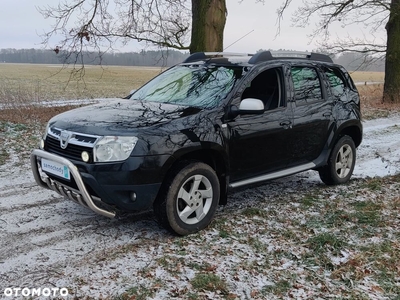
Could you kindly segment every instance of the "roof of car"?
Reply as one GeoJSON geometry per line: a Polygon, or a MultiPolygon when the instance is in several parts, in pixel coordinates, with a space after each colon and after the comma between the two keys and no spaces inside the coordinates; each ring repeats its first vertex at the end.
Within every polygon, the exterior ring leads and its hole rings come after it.
{"type": "Polygon", "coordinates": [[[327,55],[319,53],[311,52],[283,51],[262,51],[255,54],[238,53],[222,52],[200,52],[194,53],[187,58],[183,63],[203,62],[207,63],[228,64],[248,64],[252,65],[257,64],[263,62],[276,60],[289,59],[303,60],[324,62],[329,63],[333,63],[332,59],[327,55]]]}

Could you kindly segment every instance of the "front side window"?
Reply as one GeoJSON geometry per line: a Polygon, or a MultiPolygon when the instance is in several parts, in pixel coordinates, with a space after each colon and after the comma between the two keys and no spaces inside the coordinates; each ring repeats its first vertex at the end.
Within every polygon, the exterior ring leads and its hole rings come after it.
{"type": "Polygon", "coordinates": [[[294,88],[295,95],[295,99],[298,104],[304,104],[310,102],[317,101],[322,99],[322,93],[321,86],[319,78],[317,71],[313,68],[300,66],[295,66],[291,68],[291,72],[294,88]]]}
{"type": "Polygon", "coordinates": [[[233,67],[217,66],[213,65],[209,66],[201,65],[179,65],[168,70],[152,80],[142,87],[131,96],[132,100],[148,101],[153,102],[167,103],[204,108],[209,108],[217,106],[227,95],[232,89],[235,83],[242,75],[242,68],[234,66],[233,67]]]}
{"type": "Polygon", "coordinates": [[[260,100],[263,102],[265,111],[271,110],[285,106],[282,90],[281,83],[281,69],[277,68],[272,68],[264,71],[257,75],[250,83],[243,92],[241,99],[250,98],[255,98],[260,100]]]}

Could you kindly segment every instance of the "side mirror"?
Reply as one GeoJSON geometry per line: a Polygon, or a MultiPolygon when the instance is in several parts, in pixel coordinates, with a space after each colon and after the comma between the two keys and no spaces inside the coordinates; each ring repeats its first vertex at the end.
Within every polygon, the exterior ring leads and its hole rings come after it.
{"type": "Polygon", "coordinates": [[[263,103],[261,100],[254,98],[246,98],[241,101],[239,108],[237,106],[233,105],[229,108],[228,117],[228,118],[233,119],[242,114],[263,114],[265,108],[263,103]]]}
{"type": "Polygon", "coordinates": [[[260,99],[252,98],[246,98],[242,100],[239,107],[239,113],[242,114],[261,114],[263,113],[265,109],[264,104],[260,99]]]}

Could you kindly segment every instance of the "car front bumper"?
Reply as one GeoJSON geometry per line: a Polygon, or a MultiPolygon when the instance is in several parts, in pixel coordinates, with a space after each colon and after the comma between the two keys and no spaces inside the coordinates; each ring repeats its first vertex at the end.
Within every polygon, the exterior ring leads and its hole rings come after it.
{"type": "MultiPolygon", "coordinates": [[[[140,183],[135,185],[129,182],[131,178],[144,178],[143,173],[138,166],[139,164],[131,161],[126,164],[132,166],[130,170],[119,170],[112,165],[108,168],[102,166],[101,171],[83,167],[75,164],[70,160],[55,154],[39,149],[34,149],[30,158],[32,171],[36,182],[40,186],[44,188],[50,189],[67,198],[93,211],[98,214],[111,218],[115,217],[118,211],[139,211],[151,208],[160,187],[162,183],[140,183]],[[41,167],[41,160],[43,159],[60,164],[68,168],[71,179],[67,181],[63,179],[43,171],[41,167]]],[[[129,158],[134,161],[138,158],[129,158]]]]}

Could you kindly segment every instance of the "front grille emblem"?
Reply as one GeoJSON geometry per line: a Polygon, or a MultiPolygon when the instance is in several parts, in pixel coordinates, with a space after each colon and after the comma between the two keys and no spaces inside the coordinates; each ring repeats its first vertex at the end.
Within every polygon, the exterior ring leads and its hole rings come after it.
{"type": "Polygon", "coordinates": [[[72,135],[72,133],[68,131],[63,130],[62,132],[61,130],[60,139],[60,147],[65,150],[68,145],[68,143],[72,135]]]}

